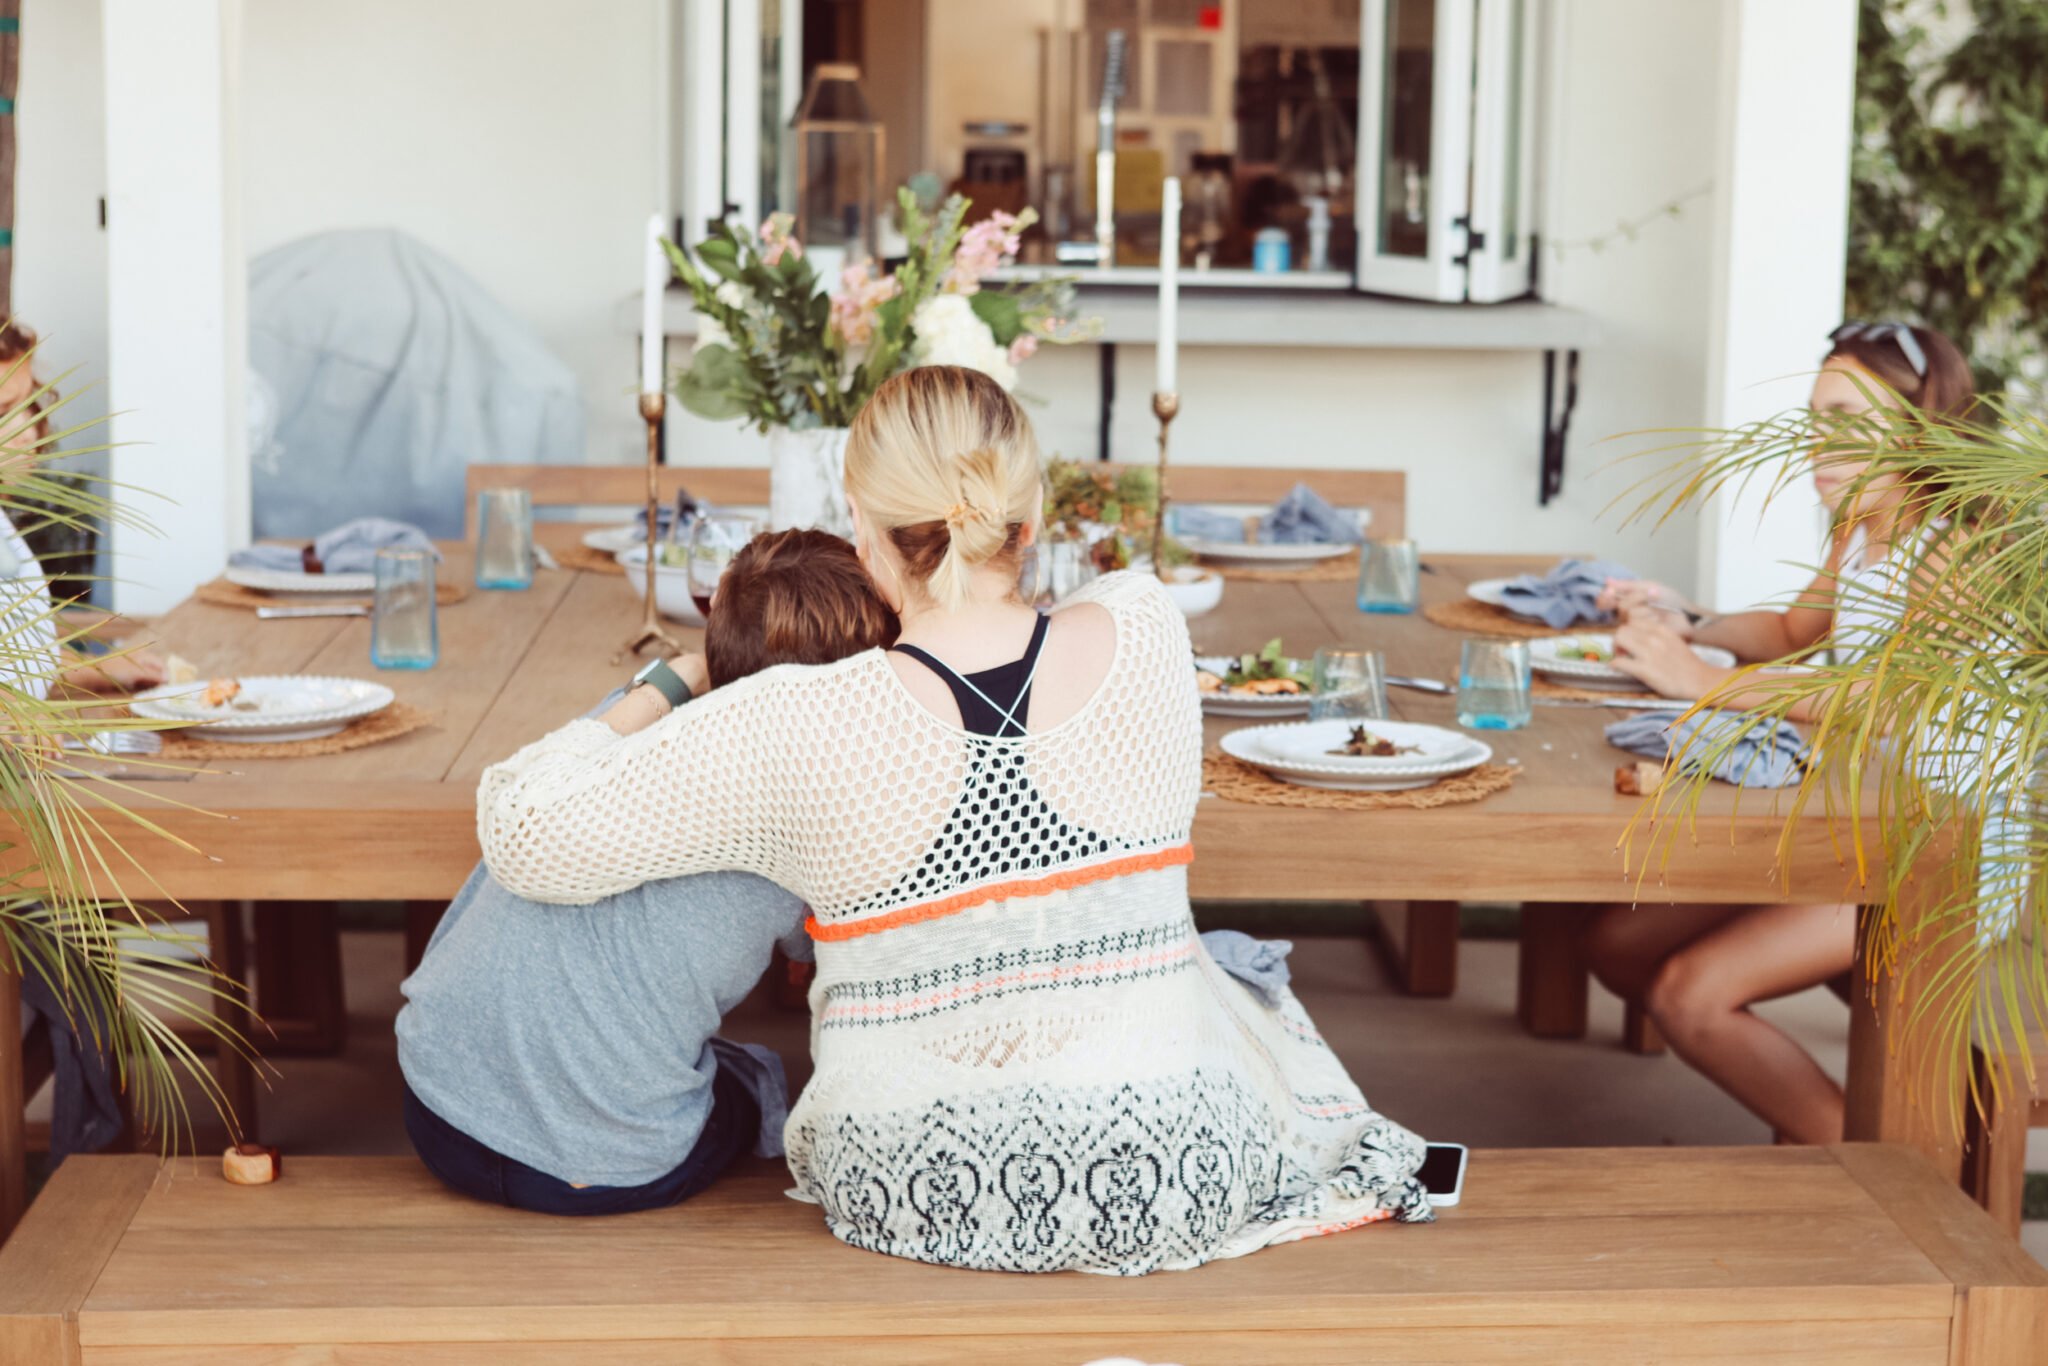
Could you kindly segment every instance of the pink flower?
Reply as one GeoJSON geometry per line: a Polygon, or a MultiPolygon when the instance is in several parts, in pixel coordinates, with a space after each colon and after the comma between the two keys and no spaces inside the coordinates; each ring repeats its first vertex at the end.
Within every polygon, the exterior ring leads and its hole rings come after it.
{"type": "Polygon", "coordinates": [[[996,210],[987,218],[966,229],[942,285],[947,292],[969,294],[977,292],[982,281],[1000,267],[1005,258],[1013,257],[1021,247],[1017,216],[996,210]]]}
{"type": "Polygon", "coordinates": [[[1013,366],[1020,364],[1034,355],[1039,345],[1039,337],[1030,333],[1022,333],[1012,341],[1008,349],[1008,358],[1013,366]]]}
{"type": "Polygon", "coordinates": [[[842,272],[840,287],[831,297],[831,319],[833,327],[848,346],[863,346],[873,338],[879,306],[900,293],[901,285],[894,276],[875,276],[871,262],[861,262],[846,266],[842,272]]]}
{"type": "Polygon", "coordinates": [[[804,255],[801,244],[793,235],[794,216],[786,212],[778,212],[770,215],[762,224],[758,233],[761,244],[761,258],[764,265],[772,267],[780,263],[786,253],[799,259],[804,255]]]}

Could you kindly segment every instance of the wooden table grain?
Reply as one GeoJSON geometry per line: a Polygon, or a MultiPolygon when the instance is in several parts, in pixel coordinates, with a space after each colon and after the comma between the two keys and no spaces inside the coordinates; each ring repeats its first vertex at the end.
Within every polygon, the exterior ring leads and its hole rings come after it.
{"type": "MultiPolygon", "coordinates": [[[[361,618],[259,622],[251,613],[188,600],[158,621],[161,641],[211,674],[312,671],[376,677],[437,717],[430,727],[384,744],[328,757],[212,761],[192,782],[161,785],[181,805],[153,808],[151,816],[194,849],[138,834],[126,841],[150,879],[130,876],[129,895],[187,899],[426,900],[451,897],[476,861],[474,791],[482,769],[590,706],[627,671],[609,662],[638,619],[637,600],[621,577],[543,570],[527,592],[478,591],[441,611],[441,663],[428,671],[376,673],[369,665],[369,623],[361,618]]],[[[1446,903],[1496,899],[1567,909],[1627,901],[1768,903],[1788,897],[1855,903],[1874,894],[1853,882],[1823,821],[1811,818],[1784,844],[1782,797],[1717,785],[1704,801],[1695,830],[1629,831],[1639,803],[1613,792],[1612,771],[1625,756],[1605,745],[1601,727],[1621,713],[1594,707],[1539,706],[1529,728],[1485,737],[1521,774],[1511,789],[1471,805],[1364,813],[1263,807],[1204,798],[1195,821],[1191,892],[1206,899],[1380,899],[1446,903]]],[[[1455,680],[1460,637],[1417,616],[1361,615],[1348,583],[1232,583],[1219,609],[1189,623],[1198,651],[1235,654],[1278,635],[1294,654],[1333,642],[1384,650],[1391,673],[1455,680]]],[[[1908,1140],[1951,1169],[1957,1158],[1940,1106],[1916,1103],[1896,1065],[1898,1021],[1859,1031],[1852,1067],[1852,1137],[1908,1140]]],[[[1458,596],[1468,581],[1541,567],[1540,557],[1431,555],[1423,583],[1425,602],[1458,596]]],[[[1452,699],[1395,689],[1390,700],[1400,718],[1454,725],[1452,699]]],[[[468,578],[468,550],[451,545],[442,575],[468,578]]],[[[1206,726],[1211,743],[1235,723],[1212,719],[1206,726]]]]}

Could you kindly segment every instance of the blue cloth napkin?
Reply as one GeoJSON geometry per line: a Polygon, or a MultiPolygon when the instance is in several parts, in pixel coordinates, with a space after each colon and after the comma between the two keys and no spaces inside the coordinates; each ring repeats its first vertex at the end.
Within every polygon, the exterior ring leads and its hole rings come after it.
{"type": "Polygon", "coordinates": [[[1177,537],[1238,544],[1244,540],[1244,518],[1198,505],[1170,504],[1168,515],[1168,533],[1177,537]]]}
{"type": "Polygon", "coordinates": [[[1800,731],[1782,720],[1765,727],[1736,713],[1702,712],[1672,720],[1668,713],[1637,714],[1615,721],[1604,728],[1607,741],[1619,749],[1664,761],[1674,753],[1682,753],[1685,770],[1694,772],[1706,761],[1708,748],[1740,732],[1743,737],[1712,766],[1709,776],[1735,785],[1749,787],[1786,787],[1799,782],[1806,748],[1800,731]]]}
{"type": "Polygon", "coordinates": [[[1305,483],[1298,483],[1260,522],[1260,540],[1265,543],[1306,544],[1357,544],[1364,538],[1357,516],[1335,508],[1305,483]]]}
{"type": "Polygon", "coordinates": [[[1610,561],[1567,559],[1544,575],[1523,575],[1507,583],[1502,594],[1510,611],[1537,618],[1553,629],[1564,629],[1582,622],[1609,623],[1614,615],[1596,608],[1595,601],[1608,579],[1634,579],[1634,571],[1610,561]]]}
{"type": "Polygon", "coordinates": [[[1260,940],[1235,930],[1215,930],[1201,934],[1202,944],[1219,967],[1243,984],[1265,1005],[1272,1007],[1279,1005],[1281,991],[1286,989],[1291,979],[1287,958],[1292,948],[1291,940],[1260,940]]]}
{"type": "MultiPolygon", "coordinates": [[[[381,518],[363,518],[338,526],[315,539],[311,547],[325,574],[371,573],[377,552],[382,549],[417,549],[439,554],[431,539],[417,526],[381,518]]],[[[305,568],[301,547],[282,544],[260,544],[236,551],[229,557],[232,566],[292,573],[305,568]]]]}

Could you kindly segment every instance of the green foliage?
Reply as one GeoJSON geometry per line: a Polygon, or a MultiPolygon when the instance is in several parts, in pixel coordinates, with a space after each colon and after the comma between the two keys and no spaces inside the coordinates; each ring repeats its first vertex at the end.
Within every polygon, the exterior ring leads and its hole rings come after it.
{"type": "MultiPolygon", "coordinates": [[[[249,1052],[247,1042],[215,1020],[211,1006],[234,985],[204,964],[194,965],[163,949],[187,949],[190,941],[123,897],[108,899],[94,893],[95,881],[155,886],[123,842],[135,830],[183,844],[129,802],[177,800],[121,779],[101,778],[90,792],[64,744],[107,730],[153,728],[156,723],[109,716],[106,702],[67,696],[57,684],[69,648],[83,633],[58,612],[36,581],[0,583],[0,712],[0,902],[0,970],[33,973],[49,984],[77,1029],[110,1051],[138,1124],[168,1145],[190,1129],[179,1078],[191,1081],[235,1131],[235,1120],[209,1066],[179,1034],[177,1026],[216,1036],[223,1047],[249,1052]]],[[[0,414],[0,513],[62,527],[104,523],[148,529],[129,505],[116,505],[99,482],[56,466],[103,447],[53,451],[84,428],[36,428],[32,411],[39,403],[54,417],[65,403],[45,384],[19,406],[0,414]]],[[[0,380],[32,362],[27,355],[0,371],[0,380]]],[[[153,762],[129,758],[131,769],[153,762]]]]}
{"type": "MultiPolygon", "coordinates": [[[[1885,582],[1857,587],[1859,614],[1899,623],[1880,644],[1784,675],[1737,674],[1731,692],[1767,691],[1765,703],[1730,714],[1735,724],[1675,757],[1684,769],[1639,812],[1630,839],[1653,850],[1697,834],[1698,801],[1711,769],[1744,742],[1797,714],[1808,745],[1807,768],[1788,799],[1782,852],[1788,852],[1803,814],[1828,819],[1845,863],[1845,887],[1802,885],[1792,895],[1875,905],[1865,952],[1874,972],[1907,971],[1918,990],[1906,1006],[1940,1043],[1926,1087],[1939,1089],[1968,1074],[1972,1046],[1998,1057],[2019,1041],[2017,1064],[2026,1069],[2025,1036],[2048,1017],[2048,629],[2048,423],[2009,398],[1991,398],[1973,426],[1927,416],[1874,391],[1872,412],[1822,425],[1804,410],[1729,431],[1696,433],[1669,449],[1683,455],[1646,482],[1641,512],[1666,520],[1723,490],[1756,481],[1775,495],[1816,460],[1869,461],[1847,486],[1846,507],[1879,480],[1915,487],[1914,526],[1894,541],[1895,569],[1885,582]]],[[[2013,1074],[1992,1074],[1993,1086],[2014,1085],[2013,1074]]]]}
{"type": "Polygon", "coordinates": [[[1902,0],[1861,0],[1847,285],[1850,316],[1921,321],[1955,339],[1970,355],[1982,390],[1997,393],[2048,353],[2048,112],[2048,5],[2038,0],[1964,0],[1975,24],[1954,48],[1940,53],[1925,28],[1909,17],[1926,6],[1902,0]]]}

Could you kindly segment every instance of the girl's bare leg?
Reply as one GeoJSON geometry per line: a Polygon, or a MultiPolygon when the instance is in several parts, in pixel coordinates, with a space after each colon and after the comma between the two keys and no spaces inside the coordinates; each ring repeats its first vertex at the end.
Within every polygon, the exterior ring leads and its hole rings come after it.
{"type": "Polygon", "coordinates": [[[1856,916],[1853,907],[1836,905],[1779,905],[1728,909],[1739,912],[1672,953],[1656,971],[1642,999],[1651,1015],[1678,1054],[1793,1143],[1831,1143],[1842,1139],[1844,1118],[1842,1089],[1787,1034],[1752,1014],[1748,1006],[1827,982],[1853,964],[1856,916]]]}
{"type": "Polygon", "coordinates": [[[1591,972],[1606,988],[1625,1000],[1642,1003],[1659,969],[1672,954],[1749,909],[1743,906],[1707,904],[1613,906],[1601,912],[1586,929],[1583,945],[1591,972]]]}

